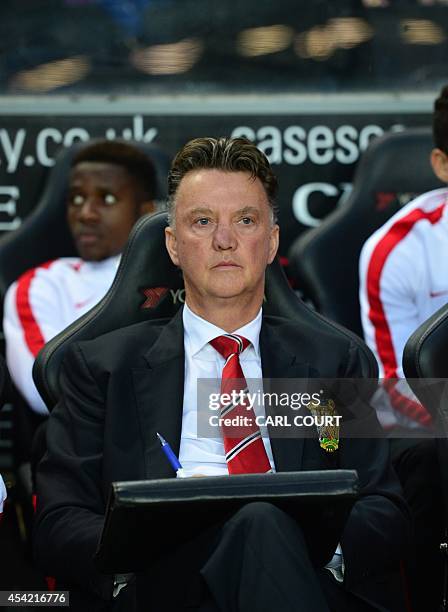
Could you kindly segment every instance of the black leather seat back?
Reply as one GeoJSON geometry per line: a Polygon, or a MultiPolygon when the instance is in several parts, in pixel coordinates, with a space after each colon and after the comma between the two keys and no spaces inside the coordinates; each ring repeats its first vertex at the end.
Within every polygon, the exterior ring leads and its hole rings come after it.
{"type": "Polygon", "coordinates": [[[408,339],[403,352],[403,369],[408,382],[420,401],[428,410],[435,419],[439,419],[442,413],[445,414],[445,431],[448,435],[448,328],[448,304],[443,306],[421,325],[417,329],[408,339]]]}
{"type": "MultiPolygon", "coordinates": [[[[113,284],[109,291],[100,303],[48,343],[40,352],[35,363],[33,374],[36,385],[50,410],[56,403],[60,393],[58,379],[60,364],[70,342],[93,338],[109,331],[151,318],[171,318],[182,304],[184,296],[182,275],[172,263],[165,248],[164,229],[167,223],[165,212],[148,217],[144,217],[138,221],[131,234],[113,284]]],[[[339,333],[353,337],[359,345],[365,376],[373,378],[377,377],[377,367],[375,359],[365,344],[348,331],[335,326],[310,309],[298,298],[290,287],[278,261],[276,259],[267,271],[264,310],[265,314],[280,315],[299,320],[300,324],[315,328],[317,336],[323,326],[330,326],[339,333]]]]}
{"type": "Polygon", "coordinates": [[[437,311],[428,319],[418,327],[408,340],[403,351],[403,368],[407,381],[415,394],[431,415],[433,419],[433,428],[436,438],[435,442],[437,451],[440,470],[441,489],[445,510],[448,509],[448,369],[448,303],[437,311]]]}
{"type": "Polygon", "coordinates": [[[355,173],[352,191],[346,202],[342,204],[317,227],[299,238],[292,246],[289,254],[292,275],[297,279],[298,286],[314,304],[319,312],[362,336],[359,301],[358,265],[361,248],[369,236],[400,209],[400,201],[441,186],[433,172],[429,160],[430,152],[433,146],[430,128],[417,128],[395,133],[389,133],[373,141],[363,155],[355,173]]]}
{"type": "MultiPolygon", "coordinates": [[[[0,300],[3,301],[6,290],[23,272],[44,262],[63,256],[76,256],[76,251],[66,219],[66,194],[72,159],[82,148],[96,141],[77,143],[60,151],[56,158],[54,166],[49,170],[44,189],[35,208],[18,229],[0,238],[0,300]]],[[[156,168],[157,180],[157,200],[166,200],[166,180],[170,161],[167,155],[156,146],[144,143],[130,142],[144,151],[152,160],[156,168]]]]}
{"type": "Polygon", "coordinates": [[[444,378],[448,379],[448,304],[443,306],[421,325],[417,329],[410,337],[405,346],[403,354],[403,367],[406,377],[413,378],[444,378]]]}

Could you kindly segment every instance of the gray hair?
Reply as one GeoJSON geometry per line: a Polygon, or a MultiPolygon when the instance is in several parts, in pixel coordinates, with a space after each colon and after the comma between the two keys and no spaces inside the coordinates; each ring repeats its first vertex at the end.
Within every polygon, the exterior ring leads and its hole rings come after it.
{"type": "Polygon", "coordinates": [[[276,206],[275,201],[278,185],[277,179],[266,156],[250,141],[244,138],[217,138],[206,137],[191,140],[178,152],[173,161],[168,176],[168,194],[167,207],[169,224],[173,227],[175,219],[175,197],[181,181],[188,172],[204,169],[214,169],[229,172],[248,172],[254,180],[258,178],[261,182],[265,190],[270,208],[272,224],[276,223],[276,206]]]}

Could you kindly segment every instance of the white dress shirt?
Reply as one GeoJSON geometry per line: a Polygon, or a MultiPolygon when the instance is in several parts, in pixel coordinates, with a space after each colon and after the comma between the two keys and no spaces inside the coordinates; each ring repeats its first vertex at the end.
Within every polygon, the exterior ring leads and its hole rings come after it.
{"type": "MultiPolygon", "coordinates": [[[[219,393],[223,367],[226,360],[208,342],[227,332],[198,316],[185,304],[183,312],[185,363],[185,375],[182,426],[179,459],[187,476],[198,473],[206,475],[228,475],[223,441],[221,437],[213,438],[197,436],[197,379],[216,379],[216,393],[219,393]]],[[[259,336],[261,328],[262,311],[261,308],[256,318],[234,332],[248,339],[252,343],[240,356],[240,363],[251,393],[257,392],[262,384],[262,372],[259,345],[259,336]]],[[[266,431],[261,428],[263,440],[271,467],[275,472],[275,467],[269,438],[266,431]]],[[[264,407],[255,405],[254,410],[256,414],[264,414],[264,407]]]]}

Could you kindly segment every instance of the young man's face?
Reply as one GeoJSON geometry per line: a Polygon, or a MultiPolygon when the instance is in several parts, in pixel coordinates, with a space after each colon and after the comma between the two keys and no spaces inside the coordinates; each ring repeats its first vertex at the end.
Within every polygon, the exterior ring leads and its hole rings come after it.
{"type": "Polygon", "coordinates": [[[253,180],[249,173],[241,172],[228,172],[207,169],[188,172],[181,181],[176,195],[175,218],[175,227],[166,229],[166,244],[173,263],[183,270],[187,298],[190,305],[204,301],[228,299],[243,296],[261,304],[263,298],[265,267],[274,260],[278,245],[279,227],[272,223],[267,195],[259,178],[253,180]]]}
{"type": "Polygon", "coordinates": [[[141,212],[141,199],[140,188],[135,178],[131,176],[125,168],[115,164],[99,162],[81,162],[74,167],[70,175],[67,206],[67,219],[81,259],[89,261],[99,261],[120,253],[123,249],[130,231],[141,212]]]}

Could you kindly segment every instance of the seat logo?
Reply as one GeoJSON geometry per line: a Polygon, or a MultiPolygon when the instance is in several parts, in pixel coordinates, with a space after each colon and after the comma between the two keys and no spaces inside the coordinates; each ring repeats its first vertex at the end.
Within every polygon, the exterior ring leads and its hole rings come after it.
{"type": "Polygon", "coordinates": [[[163,297],[168,291],[168,287],[154,287],[142,289],[142,292],[146,298],[144,302],[141,307],[143,309],[149,309],[156,308],[163,297]]]}

